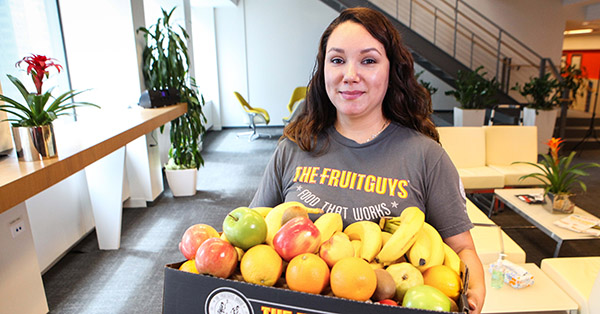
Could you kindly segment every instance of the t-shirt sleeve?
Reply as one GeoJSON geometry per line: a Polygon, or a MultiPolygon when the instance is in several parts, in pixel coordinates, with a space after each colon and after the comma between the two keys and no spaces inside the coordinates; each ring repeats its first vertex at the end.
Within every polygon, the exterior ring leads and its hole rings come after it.
{"type": "Polygon", "coordinates": [[[433,164],[427,176],[427,184],[426,219],[432,226],[436,228],[442,237],[445,238],[470,230],[473,226],[468,216],[466,208],[466,197],[457,170],[446,152],[440,148],[439,157],[433,164]]]}
{"type": "Polygon", "coordinates": [[[277,147],[266,167],[256,192],[249,206],[250,207],[273,207],[282,203],[284,198],[283,193],[282,179],[283,167],[282,157],[283,153],[283,141],[277,147]]]}

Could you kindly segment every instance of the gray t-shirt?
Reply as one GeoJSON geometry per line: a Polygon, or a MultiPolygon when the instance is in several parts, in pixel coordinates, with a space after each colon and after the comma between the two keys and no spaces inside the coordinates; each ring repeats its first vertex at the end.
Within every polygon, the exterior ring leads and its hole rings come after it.
{"type": "Polygon", "coordinates": [[[311,153],[303,151],[292,141],[285,139],[279,143],[267,167],[250,207],[266,206],[271,207],[287,201],[299,201],[310,207],[322,208],[326,212],[337,212],[342,216],[345,225],[356,221],[367,220],[378,222],[381,216],[398,216],[405,207],[416,206],[425,212],[427,222],[436,228],[443,238],[449,237],[468,230],[473,227],[466,213],[466,199],[457,171],[447,154],[440,145],[426,136],[408,128],[392,123],[373,140],[363,144],[359,144],[341,135],[332,127],[326,131],[330,141],[324,154],[311,153]]]}

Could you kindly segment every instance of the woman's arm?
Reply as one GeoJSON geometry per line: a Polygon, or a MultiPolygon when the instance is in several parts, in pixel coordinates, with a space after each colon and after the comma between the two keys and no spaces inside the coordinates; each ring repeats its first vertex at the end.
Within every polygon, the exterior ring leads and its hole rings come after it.
{"type": "Polygon", "coordinates": [[[482,263],[477,255],[471,235],[469,231],[464,232],[444,239],[444,242],[450,246],[459,256],[469,270],[469,282],[467,294],[467,297],[471,313],[478,314],[481,312],[484,302],[486,291],[484,275],[482,263]]]}

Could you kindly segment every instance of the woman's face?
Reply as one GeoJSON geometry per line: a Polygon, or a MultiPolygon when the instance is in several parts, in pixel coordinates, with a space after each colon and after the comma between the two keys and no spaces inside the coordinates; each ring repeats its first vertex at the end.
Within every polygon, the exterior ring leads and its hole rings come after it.
{"type": "Polygon", "coordinates": [[[328,96],[337,109],[338,119],[342,116],[353,119],[382,114],[381,106],[387,90],[389,77],[389,62],[383,44],[376,40],[361,24],[348,21],[341,24],[334,29],[327,42],[324,66],[325,85],[328,96]]]}

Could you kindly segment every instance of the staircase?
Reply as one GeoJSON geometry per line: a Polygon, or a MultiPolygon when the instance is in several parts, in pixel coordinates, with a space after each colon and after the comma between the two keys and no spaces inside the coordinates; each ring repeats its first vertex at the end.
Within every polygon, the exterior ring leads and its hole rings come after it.
{"type": "Polygon", "coordinates": [[[566,122],[564,141],[562,146],[565,151],[572,151],[574,150],[579,151],[591,149],[600,149],[600,117],[595,117],[593,122],[594,128],[590,128],[592,122],[591,119],[591,114],[584,113],[576,111],[569,111],[566,122]]]}
{"type": "Polygon", "coordinates": [[[432,0],[320,0],[338,12],[347,8],[360,6],[376,9],[388,17],[401,33],[404,43],[411,52],[415,62],[449,85],[455,88],[455,80],[459,71],[473,70],[482,64],[489,80],[494,76],[502,86],[497,95],[500,104],[516,104],[518,99],[524,99],[516,92],[509,89],[517,82],[523,83],[529,81],[530,77],[539,75],[541,66],[546,71],[545,63],[542,63],[543,58],[491,21],[463,1],[432,0]]]}

